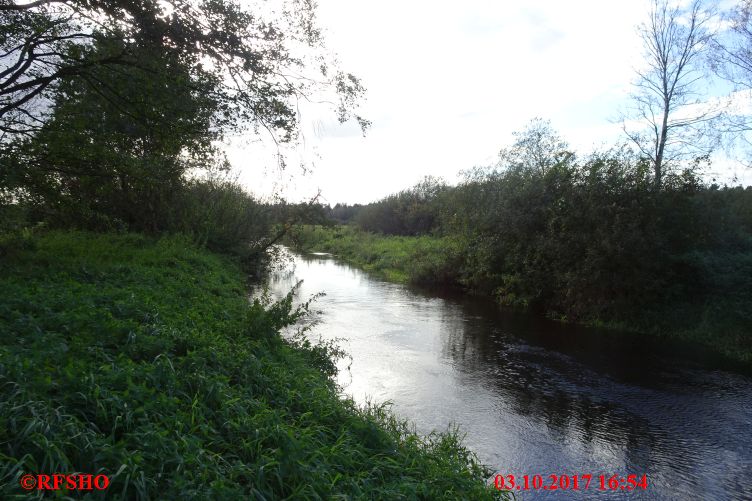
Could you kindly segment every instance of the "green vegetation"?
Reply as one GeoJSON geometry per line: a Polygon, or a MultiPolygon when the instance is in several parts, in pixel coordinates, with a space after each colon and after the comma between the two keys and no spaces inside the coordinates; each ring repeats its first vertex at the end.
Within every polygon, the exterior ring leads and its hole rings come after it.
{"type": "MultiPolygon", "coordinates": [[[[697,306],[690,304],[674,304],[674,309],[661,312],[647,310],[635,317],[617,320],[600,317],[569,318],[554,311],[543,311],[552,318],[670,338],[681,339],[700,344],[735,361],[752,362],[752,343],[749,338],[747,276],[741,274],[752,272],[752,258],[747,254],[727,256],[693,256],[702,265],[706,280],[714,285],[706,302],[697,306]]],[[[466,288],[468,292],[479,293],[479,289],[468,289],[465,282],[468,271],[468,250],[456,239],[423,235],[415,237],[397,236],[370,233],[353,226],[314,226],[308,225],[297,229],[287,242],[303,252],[328,252],[345,261],[391,281],[416,285],[446,285],[466,288]]],[[[502,303],[508,306],[531,309],[527,304],[502,303]]]]}
{"type": "Polygon", "coordinates": [[[352,113],[364,91],[357,77],[342,71],[326,48],[315,18],[315,3],[279,0],[271,10],[226,0],[186,0],[178,5],[158,0],[110,2],[70,1],[2,2],[0,6],[0,141],[0,231],[16,230],[42,222],[52,228],[190,234],[197,243],[218,251],[244,254],[248,261],[255,263],[274,237],[269,211],[234,182],[220,144],[227,133],[264,132],[275,145],[294,144],[298,133],[297,106],[299,98],[326,95],[340,121],[355,118],[364,129],[368,122],[352,113]]]}
{"type": "Polygon", "coordinates": [[[332,232],[305,230],[300,237],[304,249],[328,250],[368,269],[380,271],[404,281],[448,283],[495,297],[500,304],[528,309],[565,321],[613,326],[639,332],[692,339],[739,360],[752,361],[752,188],[707,185],[692,169],[666,173],[657,188],[649,162],[625,150],[601,152],[579,160],[544,122],[536,122],[517,136],[516,144],[502,151],[498,165],[467,172],[464,181],[454,188],[431,178],[413,188],[351,212],[351,223],[370,233],[341,230],[332,232]]]}
{"type": "Polygon", "coordinates": [[[363,231],[351,226],[341,226],[331,227],[306,225],[295,229],[287,239],[289,243],[303,250],[333,253],[344,260],[375,274],[394,282],[426,285],[452,283],[455,271],[452,267],[458,264],[461,250],[452,239],[434,237],[426,235],[414,237],[379,235],[363,231]]]}
{"type": "MultiPolygon", "coordinates": [[[[254,498],[489,499],[497,495],[483,483],[488,473],[462,445],[456,432],[419,437],[381,407],[360,408],[340,397],[334,383],[336,347],[280,338],[280,329],[302,319],[305,309],[292,309],[292,296],[273,304],[247,300],[243,275],[263,268],[271,247],[298,221],[316,221],[326,210],[315,204],[263,204],[233,180],[220,144],[229,135],[263,132],[277,147],[280,169],[286,165],[281,146],[293,146],[299,134],[299,101],[333,102],[340,122],[353,118],[364,131],[369,122],[355,113],[364,89],[358,78],[341,70],[325,47],[312,1],[280,0],[268,8],[226,0],[92,2],[88,0],[26,2],[0,1],[0,222],[0,491],[4,497],[25,497],[17,482],[22,473],[106,473],[113,479],[107,497],[150,499],[254,498]]],[[[663,153],[668,129],[658,138],[661,155],[650,159],[641,137],[631,138],[644,149],[641,157],[617,150],[579,159],[539,120],[502,153],[498,165],[469,172],[457,187],[432,179],[373,204],[331,208],[330,218],[359,226],[334,229],[306,226],[294,236],[303,248],[329,251],[391,280],[424,284],[450,284],[495,297],[501,304],[534,309],[563,320],[618,325],[641,331],[695,339],[737,359],[752,361],[752,190],[703,184],[695,171],[702,158],[681,166],[663,153]]],[[[749,129],[742,120],[735,136],[749,129]]]]}
{"type": "Polygon", "coordinates": [[[239,268],[232,261],[194,247],[187,239],[178,237],[155,239],[134,234],[110,235],[71,232],[27,233],[0,242],[4,258],[0,263],[0,491],[4,499],[28,497],[17,483],[21,473],[87,472],[108,474],[112,480],[106,498],[151,499],[461,499],[492,499],[495,493],[483,484],[488,474],[460,444],[456,432],[420,438],[381,407],[361,409],[339,396],[331,377],[335,371],[332,347],[283,340],[277,331],[305,313],[291,308],[292,296],[271,305],[249,304],[239,268]]]}

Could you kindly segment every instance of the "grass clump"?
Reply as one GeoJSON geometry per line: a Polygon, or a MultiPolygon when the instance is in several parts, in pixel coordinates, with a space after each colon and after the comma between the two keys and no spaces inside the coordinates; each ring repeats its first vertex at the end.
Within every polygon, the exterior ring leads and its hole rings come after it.
{"type": "Polygon", "coordinates": [[[497,495],[483,483],[489,472],[461,445],[457,432],[419,437],[382,407],[359,408],[351,401],[342,399],[330,376],[334,366],[330,357],[321,357],[321,348],[287,342],[278,335],[279,329],[295,321],[301,312],[291,311],[291,298],[272,304],[248,303],[239,267],[228,259],[197,249],[182,237],[153,239],[134,234],[108,235],[72,232],[52,232],[35,237],[0,261],[0,492],[4,499],[43,497],[41,490],[29,494],[18,486],[22,473],[104,473],[112,479],[108,491],[85,494],[90,498],[177,499],[492,499],[497,495]]]}

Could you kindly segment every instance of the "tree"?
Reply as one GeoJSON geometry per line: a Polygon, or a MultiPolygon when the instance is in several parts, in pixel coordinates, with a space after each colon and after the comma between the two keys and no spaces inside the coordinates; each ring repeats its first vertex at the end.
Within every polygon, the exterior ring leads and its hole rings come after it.
{"type": "MultiPolygon", "coordinates": [[[[743,0],[727,15],[730,27],[723,36],[714,39],[713,50],[709,59],[710,64],[716,74],[733,85],[735,91],[752,91],[752,0],[743,0]]],[[[724,130],[733,144],[736,139],[740,139],[748,145],[752,142],[747,136],[752,129],[752,120],[748,113],[732,110],[725,115],[724,130]]],[[[736,95],[741,98],[741,93],[736,95]]]]}
{"type": "Polygon", "coordinates": [[[752,89],[752,0],[742,0],[729,14],[730,27],[724,40],[718,38],[714,40],[713,46],[715,50],[712,54],[714,61],[713,69],[721,76],[735,84],[737,88],[752,89]]]}
{"type": "MultiPolygon", "coordinates": [[[[41,0],[25,3],[8,0],[0,0],[0,130],[6,136],[36,132],[49,117],[51,95],[58,84],[65,79],[84,84],[99,67],[136,67],[149,71],[149,64],[130,49],[144,44],[159,45],[191,69],[214,77],[211,95],[219,104],[215,111],[215,126],[222,128],[251,126],[267,130],[276,142],[291,141],[297,130],[295,101],[319,90],[329,90],[340,99],[337,111],[341,120],[346,120],[364,89],[357,78],[336,68],[331,68],[315,18],[315,4],[309,0],[280,0],[275,14],[265,15],[263,5],[251,11],[230,0],[41,0]],[[110,43],[111,51],[101,51],[106,41],[120,41],[129,43],[110,43]],[[319,76],[310,74],[308,67],[320,68],[319,76]]],[[[355,115],[363,128],[368,122],[355,115]]]]}
{"type": "MultiPolygon", "coordinates": [[[[34,204],[49,215],[54,206],[56,218],[70,218],[73,212],[79,220],[91,215],[100,218],[120,220],[133,229],[157,231],[165,217],[166,206],[182,185],[185,172],[192,167],[204,168],[215,163],[216,152],[213,143],[218,134],[211,126],[217,103],[211,96],[212,80],[196,74],[173,53],[162,51],[160,47],[142,46],[127,49],[149,64],[149,72],[134,66],[115,67],[104,65],[90,69],[84,77],[60,79],[53,94],[55,104],[46,123],[32,137],[15,141],[0,168],[0,185],[17,187],[33,198],[34,204]]],[[[110,52],[118,50],[111,45],[125,45],[121,40],[103,40],[96,43],[93,51],[110,52]]]]}
{"type": "Polygon", "coordinates": [[[554,166],[562,163],[566,163],[573,159],[573,153],[569,151],[567,143],[561,139],[551,125],[550,121],[535,117],[523,130],[514,132],[515,142],[511,147],[502,149],[499,154],[499,164],[502,168],[515,169],[539,175],[544,175],[554,166]]]}
{"type": "Polygon", "coordinates": [[[622,120],[624,131],[646,157],[650,159],[653,167],[655,186],[660,187],[666,169],[672,162],[688,155],[701,156],[708,153],[712,147],[709,136],[701,128],[718,114],[699,104],[698,83],[704,78],[701,55],[708,49],[712,34],[708,26],[713,14],[703,8],[701,0],[696,0],[687,8],[669,5],[668,0],[654,0],[649,20],[638,28],[645,53],[645,67],[637,72],[636,90],[632,95],[633,106],[622,120]],[[641,124],[635,129],[629,124],[629,120],[636,120],[641,124]],[[646,123],[648,131],[643,128],[646,123]]]}

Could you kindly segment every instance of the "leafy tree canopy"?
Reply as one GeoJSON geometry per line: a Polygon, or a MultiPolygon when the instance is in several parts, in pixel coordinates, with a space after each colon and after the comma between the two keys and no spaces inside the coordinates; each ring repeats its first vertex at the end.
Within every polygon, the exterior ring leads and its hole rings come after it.
{"type": "MultiPolygon", "coordinates": [[[[29,2],[0,0],[0,128],[4,138],[39,130],[50,117],[55,92],[65,79],[80,85],[96,85],[97,73],[103,68],[134,68],[146,72],[155,72],[164,57],[184,65],[192,82],[201,82],[201,92],[216,103],[212,112],[213,126],[218,130],[249,127],[266,129],[277,143],[293,140],[296,132],[296,102],[321,90],[336,96],[339,120],[348,119],[364,89],[356,77],[341,71],[327,54],[315,16],[315,3],[309,0],[282,0],[274,4],[242,5],[229,0],[43,0],[29,2]],[[158,47],[164,56],[153,58],[144,55],[143,47],[158,47]],[[314,67],[319,71],[314,75],[309,70],[314,67]]],[[[363,128],[368,122],[355,115],[363,128]]]]}

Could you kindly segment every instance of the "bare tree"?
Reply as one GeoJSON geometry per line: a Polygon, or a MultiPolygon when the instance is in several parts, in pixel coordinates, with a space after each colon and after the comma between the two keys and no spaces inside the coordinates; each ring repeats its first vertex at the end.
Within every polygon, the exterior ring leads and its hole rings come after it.
{"type": "Polygon", "coordinates": [[[665,171],[673,162],[689,155],[699,156],[709,153],[714,143],[703,127],[719,113],[700,103],[700,86],[706,75],[703,70],[702,55],[709,47],[712,36],[710,25],[713,13],[703,8],[701,0],[694,0],[690,6],[685,8],[669,4],[668,0],[654,0],[648,21],[639,26],[638,30],[646,55],[645,67],[637,72],[636,88],[632,95],[632,106],[622,118],[624,132],[652,162],[656,187],[660,187],[665,171]]]}
{"type": "Polygon", "coordinates": [[[717,38],[713,45],[715,50],[712,54],[711,62],[716,73],[734,84],[739,89],[752,89],[752,0],[742,0],[735,8],[725,16],[729,22],[729,29],[724,40],[717,38]]]}
{"type": "MultiPolygon", "coordinates": [[[[749,100],[752,90],[752,0],[743,0],[725,16],[729,24],[729,29],[721,36],[714,38],[713,49],[709,58],[710,65],[716,74],[732,84],[736,95],[734,101],[739,105],[744,97],[749,100]]],[[[740,140],[741,145],[752,146],[750,135],[752,131],[752,118],[747,110],[740,110],[735,106],[726,113],[722,128],[730,147],[738,145],[740,140]]]]}

